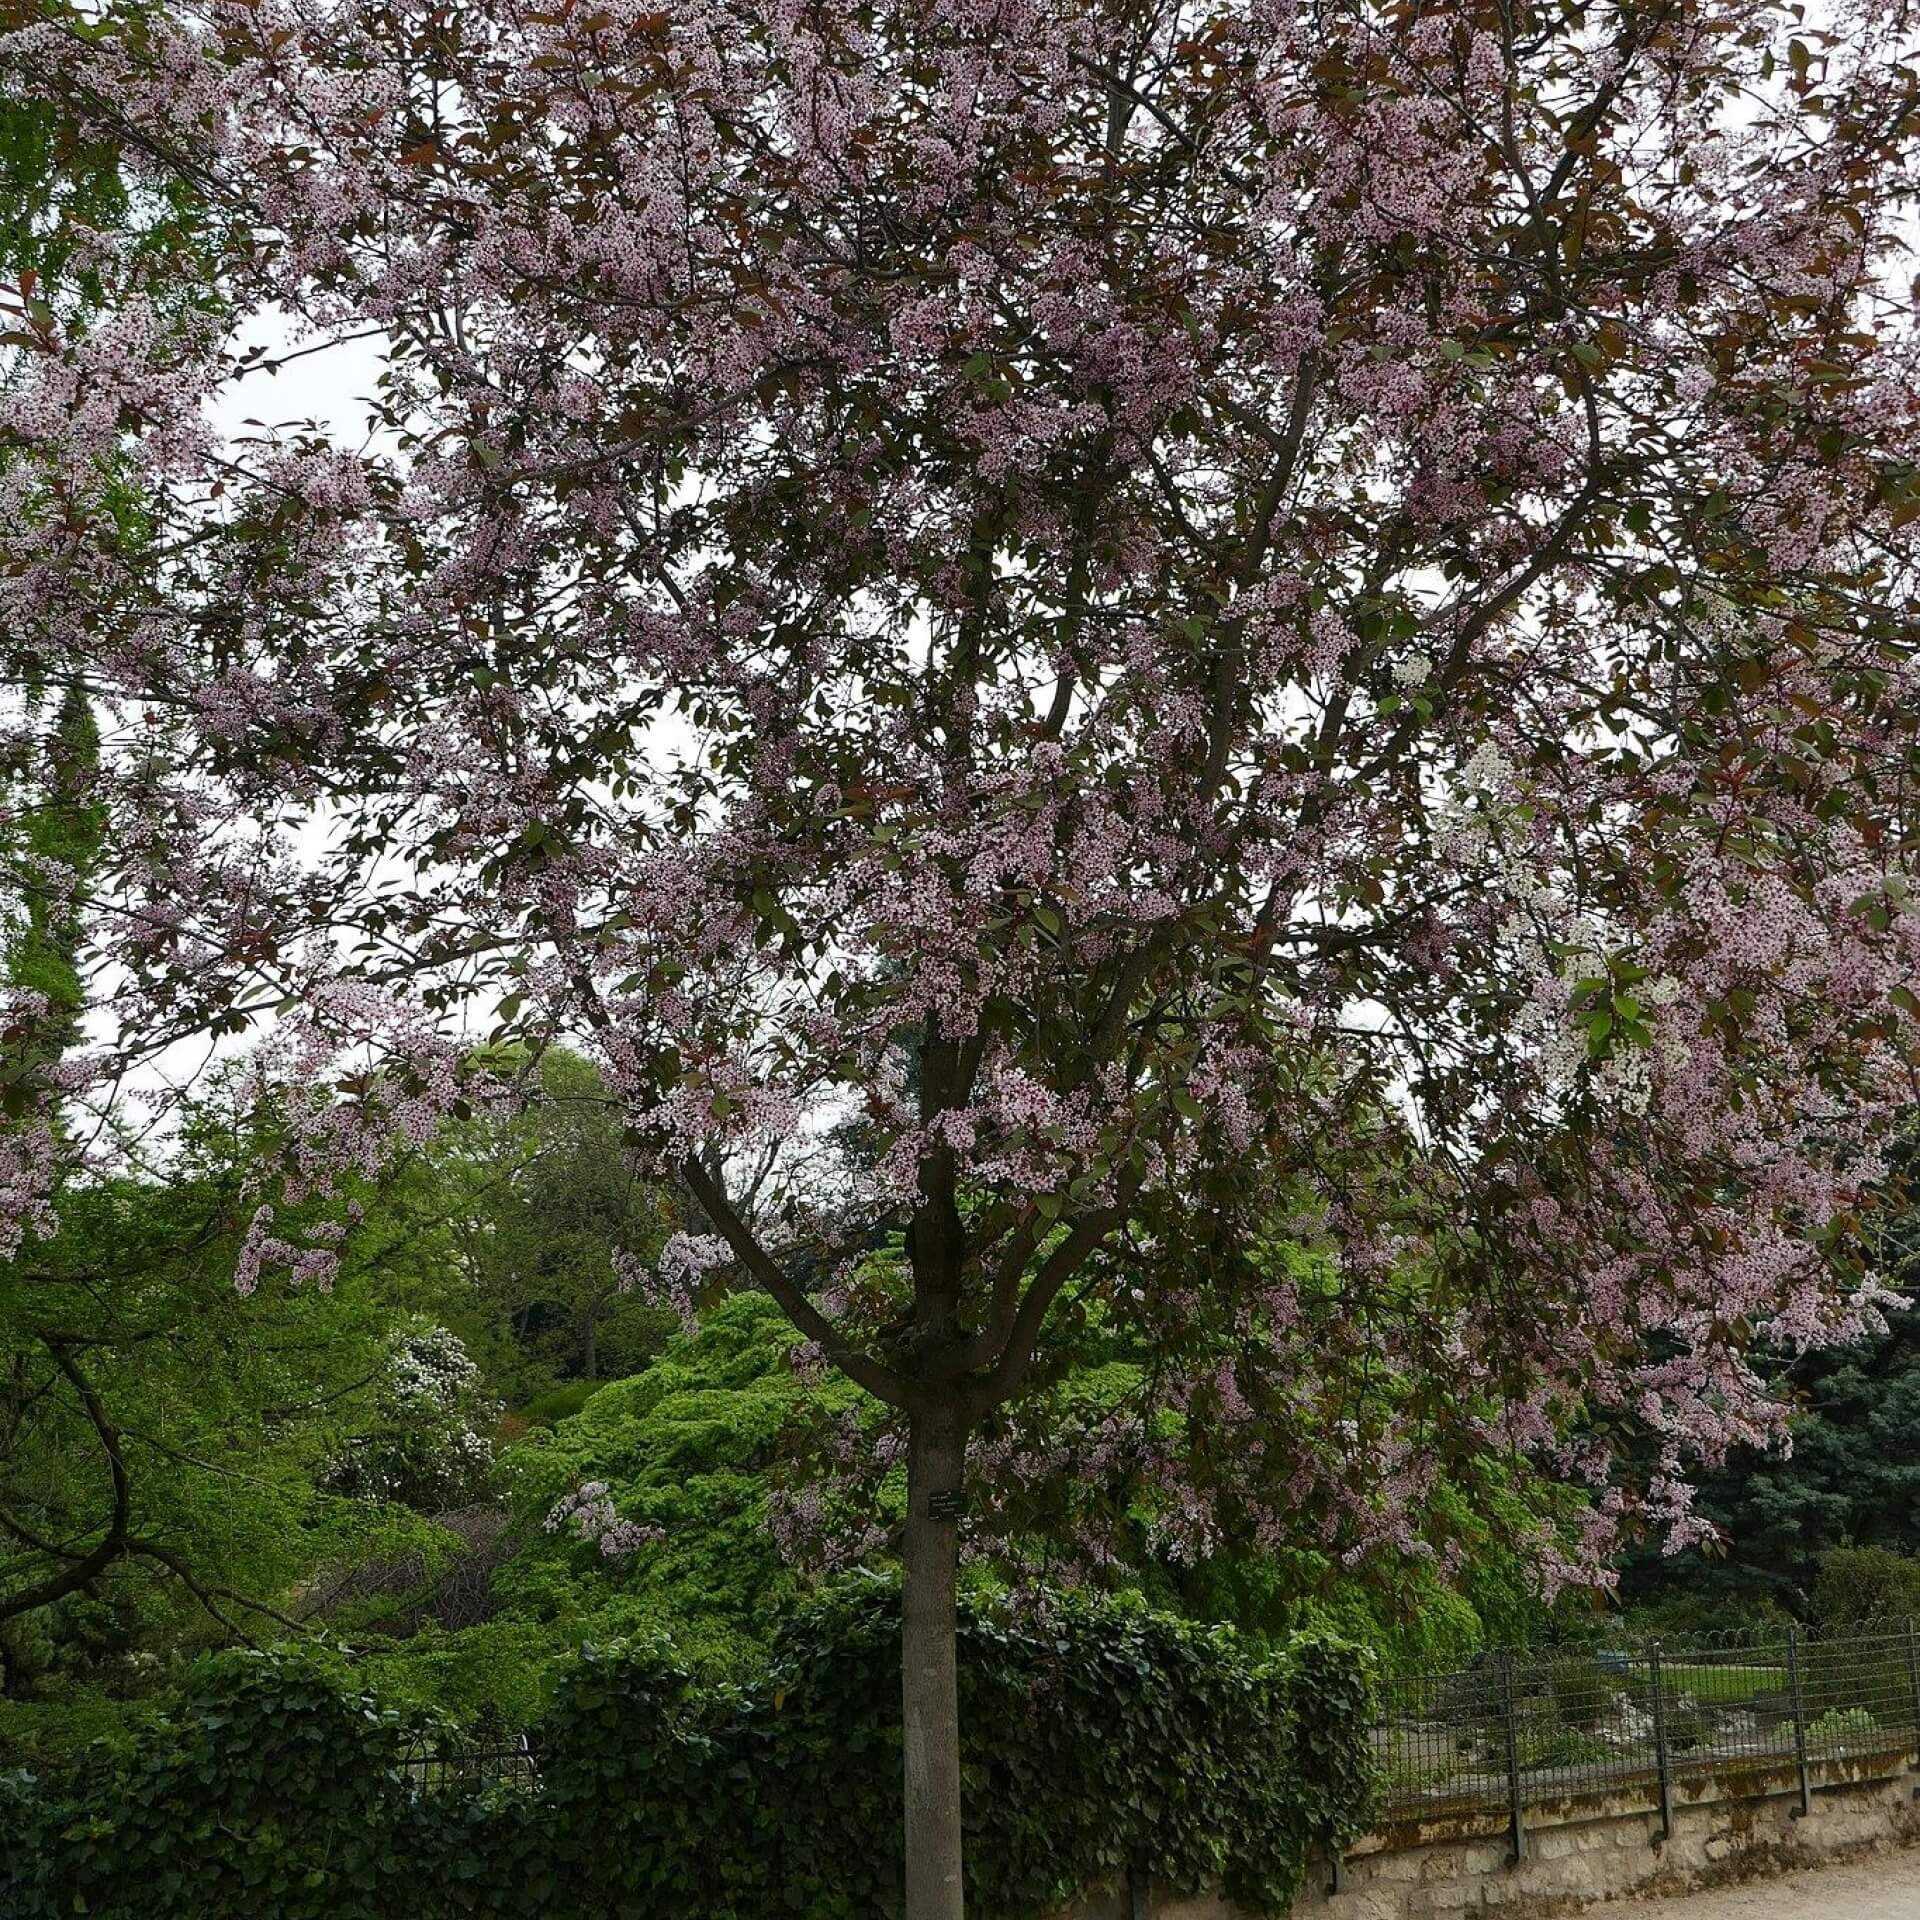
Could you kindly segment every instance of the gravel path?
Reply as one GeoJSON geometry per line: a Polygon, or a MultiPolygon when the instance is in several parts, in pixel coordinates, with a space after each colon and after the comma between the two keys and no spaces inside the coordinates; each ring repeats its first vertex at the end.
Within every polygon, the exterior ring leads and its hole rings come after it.
{"type": "Polygon", "coordinates": [[[1594,1910],[1596,1916],[1632,1916],[1632,1920],[1920,1920],[1920,1849],[1878,1857],[1847,1866],[1809,1871],[1679,1898],[1612,1903],[1594,1910]]]}

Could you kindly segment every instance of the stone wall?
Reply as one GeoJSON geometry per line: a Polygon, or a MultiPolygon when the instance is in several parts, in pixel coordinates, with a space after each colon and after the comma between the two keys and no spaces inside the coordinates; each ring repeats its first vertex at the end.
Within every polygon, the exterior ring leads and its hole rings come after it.
{"type": "MultiPolygon", "coordinates": [[[[1796,1769],[1770,1764],[1675,1782],[1673,1836],[1665,1839],[1647,1793],[1585,1795],[1527,1808],[1527,1859],[1515,1866],[1505,1819],[1484,1817],[1401,1823],[1361,1841],[1347,1856],[1339,1894],[1325,1890],[1323,1871],[1295,1905],[1291,1920],[1465,1920],[1495,1912],[1516,1920],[1545,1920],[1623,1897],[1677,1893],[1747,1877],[1833,1862],[1920,1842],[1920,1778],[1905,1755],[1888,1754],[1813,1765],[1813,1812],[1801,1819],[1796,1769]]],[[[1060,1920],[1244,1920],[1239,1911],[1214,1895],[1190,1898],[1153,1894],[1137,1902],[1121,1889],[1077,1907],[1060,1920]]]]}
{"type": "Polygon", "coordinates": [[[1815,1764],[1812,1814],[1801,1819],[1796,1769],[1774,1764],[1675,1782],[1673,1836],[1666,1840],[1646,1794],[1585,1796],[1527,1809],[1527,1859],[1515,1866],[1504,1820],[1404,1824],[1364,1841],[1349,1856],[1338,1895],[1314,1888],[1297,1903],[1293,1920],[1441,1920],[1497,1912],[1538,1920],[1627,1896],[1672,1893],[1920,1842],[1916,1776],[1903,1754],[1815,1764]]]}

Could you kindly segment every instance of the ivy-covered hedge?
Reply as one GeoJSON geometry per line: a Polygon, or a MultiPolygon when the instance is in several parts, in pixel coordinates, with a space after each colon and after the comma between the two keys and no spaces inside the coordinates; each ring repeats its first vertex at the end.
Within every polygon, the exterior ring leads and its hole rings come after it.
{"type": "MultiPolygon", "coordinates": [[[[583,1651],[540,1731],[540,1789],[419,1790],[402,1763],[417,1726],[297,1655],[229,1657],[205,1668],[181,1708],[126,1756],[101,1750],[58,1778],[0,1777],[0,1911],[10,1920],[79,1915],[146,1920],[454,1920],[454,1916],[675,1916],[675,1920],[864,1920],[899,1910],[898,1591],[863,1581],[804,1610],[782,1631],[765,1675],[725,1686],[694,1678],[662,1640],[583,1651]]],[[[972,1606],[963,1620],[962,1672],[971,1912],[983,1920],[1040,1914],[1141,1861],[1157,1881],[1186,1890],[1214,1882],[1254,1911],[1283,1910],[1315,1840],[1357,1832],[1371,1811],[1366,1656],[1323,1638],[1302,1639],[1280,1660],[1255,1659],[1229,1633],[1110,1603],[1074,1600],[1011,1618],[972,1606]]]]}

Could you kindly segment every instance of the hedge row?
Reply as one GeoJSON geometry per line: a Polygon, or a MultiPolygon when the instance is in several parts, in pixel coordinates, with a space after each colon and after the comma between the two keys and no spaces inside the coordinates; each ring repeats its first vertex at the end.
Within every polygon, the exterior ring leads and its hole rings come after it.
{"type": "MultiPolygon", "coordinates": [[[[469,1915],[704,1920],[862,1920],[899,1911],[898,1590],[864,1582],[804,1610],[781,1635],[767,1675],[747,1685],[696,1681],[661,1641],[582,1651],[540,1733],[540,1788],[420,1789],[402,1764],[421,1729],[297,1654],[230,1656],[206,1665],[180,1708],[127,1756],[97,1750],[60,1776],[0,1778],[0,1913],[13,1920],[84,1914],[107,1920],[446,1920],[469,1915]]],[[[971,1912],[985,1919],[1039,1914],[1141,1862],[1157,1880],[1188,1891],[1210,1882],[1259,1912],[1285,1909],[1313,1842],[1358,1831],[1372,1808],[1366,1656],[1325,1638],[1302,1638],[1279,1660],[1253,1659],[1231,1635],[1140,1610],[1076,1599],[1012,1621],[969,1608],[961,1634],[971,1912]]]]}

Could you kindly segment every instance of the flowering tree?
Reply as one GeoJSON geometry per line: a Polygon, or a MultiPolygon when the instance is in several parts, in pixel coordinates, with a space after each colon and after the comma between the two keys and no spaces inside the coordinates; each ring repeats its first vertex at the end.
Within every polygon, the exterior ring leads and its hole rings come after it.
{"type": "MultiPolygon", "coordinates": [[[[1820,32],[1760,0],[1367,4],[647,0],[177,0],[102,20],[34,17],[4,41],[10,68],[119,150],[138,195],[191,195],[217,298],[170,308],[149,293],[153,253],[89,228],[68,251],[110,294],[84,322],[50,284],[19,289],[4,402],[4,642],[19,675],[95,702],[113,858],[86,902],[104,1045],[15,1084],[1,1177],[16,1235],[35,1230],[82,1134],[50,1124],[185,1032],[254,1032],[308,1116],[279,1180],[304,1195],[475,1097],[466,1009],[505,1041],[568,1036],[605,1074],[638,1159],[679,1179],[700,1213],[645,1280],[681,1298],[724,1263],[772,1293],[822,1354],[899,1414],[909,1455],[904,1690],[910,1915],[961,1911],[952,1610],[970,1436],[1008,1473],[1046,1464],[1004,1425],[1076,1305],[1134,1326],[1206,1472],[1157,1455],[1174,1523],[1253,1527],[1312,1506],[1341,1550],[1438,1550],[1419,1516],[1444,1454],[1530,1452],[1595,1486],[1575,1563],[1643,1517],[1686,1537],[1685,1463],[1768,1427],[1747,1347],[1827,1337],[1873,1311],[1852,1248],[1887,1117],[1913,1090],[1914,519],[1920,516],[1920,371],[1896,245],[1920,110],[1902,0],[1846,0],[1820,32]],[[384,361],[363,445],[296,430],[216,434],[206,404],[271,356],[234,343],[252,314],[308,345],[373,338],[384,361]],[[866,1143],[846,1205],[732,1204],[716,1166],[856,1116],[866,1143]],[[1630,1485],[1610,1441],[1628,1416],[1657,1435],[1658,1471],[1630,1485]],[[889,1220],[908,1237],[897,1289],[852,1261],[889,1220]],[[1307,1277],[1261,1254],[1275,1223],[1318,1250],[1307,1277]]],[[[326,1276],[333,1244],[278,1234],[265,1183],[245,1267],[326,1276]]],[[[20,857],[18,886],[60,889],[58,864],[20,857]]]]}

